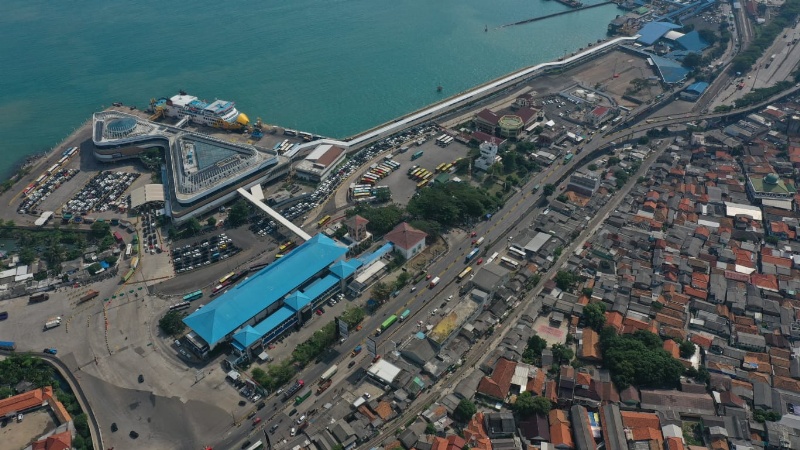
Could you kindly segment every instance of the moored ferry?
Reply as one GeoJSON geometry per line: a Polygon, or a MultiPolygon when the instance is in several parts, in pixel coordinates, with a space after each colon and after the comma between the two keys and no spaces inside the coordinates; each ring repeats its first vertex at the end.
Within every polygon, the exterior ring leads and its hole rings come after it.
{"type": "Polygon", "coordinates": [[[164,98],[158,100],[154,106],[155,110],[161,110],[165,116],[181,119],[188,118],[192,123],[226,129],[240,129],[246,127],[249,123],[249,118],[235,108],[235,102],[223,100],[216,100],[212,103],[208,103],[182,91],[178,94],[168,99],[164,98]]]}

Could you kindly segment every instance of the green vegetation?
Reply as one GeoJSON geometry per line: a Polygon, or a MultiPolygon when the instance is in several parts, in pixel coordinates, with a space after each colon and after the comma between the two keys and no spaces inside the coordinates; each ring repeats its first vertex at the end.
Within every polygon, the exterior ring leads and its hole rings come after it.
{"type": "Polygon", "coordinates": [[[393,287],[385,282],[380,281],[375,283],[371,289],[371,293],[373,298],[378,301],[384,301],[388,299],[393,291],[393,287]]]}
{"type": "MultiPolygon", "coordinates": [[[[780,81],[773,86],[765,88],[756,89],[746,94],[735,102],[735,108],[743,108],[764,101],[781,92],[790,88],[793,84],[788,81],[780,81]]],[[[721,105],[715,108],[715,112],[725,112],[733,110],[733,106],[726,105],[721,105]]]]}
{"type": "Polygon", "coordinates": [[[432,435],[436,434],[437,431],[435,427],[432,423],[427,423],[426,427],[425,428],[425,434],[428,435],[432,435]]]}
{"type": "Polygon", "coordinates": [[[543,192],[545,196],[549,196],[553,194],[554,193],[556,188],[555,187],[553,184],[545,184],[543,188],[543,192]]]}
{"type": "Polygon", "coordinates": [[[781,420],[781,414],[777,412],[771,410],[767,411],[756,409],[753,414],[754,419],[759,423],[763,423],[767,421],[774,422],[781,420]]]}
{"type": "Polygon", "coordinates": [[[567,271],[558,271],[554,279],[558,288],[565,291],[570,291],[575,288],[580,278],[575,274],[571,272],[567,271]]]}
{"type": "Polygon", "coordinates": [[[679,350],[680,352],[680,356],[684,358],[688,358],[694,355],[696,348],[695,344],[690,341],[686,340],[687,341],[680,342],[679,350]]]}
{"type": "Polygon", "coordinates": [[[216,218],[212,216],[207,219],[207,226],[212,228],[216,226],[217,222],[217,220],[216,218]]]}
{"type": "Polygon", "coordinates": [[[534,364],[538,363],[541,359],[542,351],[547,348],[547,342],[542,338],[537,335],[532,335],[529,339],[525,350],[522,355],[523,362],[530,364],[534,364]]]}
{"type": "Polygon", "coordinates": [[[184,314],[178,311],[168,311],[159,321],[159,327],[164,333],[170,336],[175,336],[180,334],[185,329],[185,325],[182,320],[184,314]]]}
{"type": "Polygon", "coordinates": [[[607,327],[600,333],[600,343],[605,366],[611,371],[613,381],[620,390],[632,385],[639,387],[674,387],[678,385],[680,375],[684,373],[684,368],[681,362],[675,359],[662,348],[662,341],[657,335],[644,331],[638,331],[631,335],[617,335],[615,329],[607,327]]]}
{"type": "Polygon", "coordinates": [[[583,312],[583,317],[586,325],[598,332],[602,331],[605,325],[606,319],[605,313],[606,309],[605,304],[601,302],[593,302],[584,307],[583,312]]]}
{"type": "Polygon", "coordinates": [[[499,206],[499,202],[493,198],[484,190],[476,188],[466,183],[447,183],[438,184],[423,190],[409,202],[407,210],[411,218],[436,222],[445,227],[452,227],[467,224],[480,219],[487,213],[495,211],[499,206]]]}
{"type": "Polygon", "coordinates": [[[731,73],[748,71],[772,44],[779,35],[783,34],[784,29],[792,25],[795,21],[800,13],[800,0],[786,0],[772,19],[770,23],[759,28],[757,36],[750,45],[736,56],[731,63],[731,73]]]}
{"type": "Polygon", "coordinates": [[[183,227],[182,233],[181,233],[184,238],[186,238],[197,235],[202,229],[202,225],[197,218],[191,218],[183,227]]]}
{"type": "Polygon", "coordinates": [[[73,419],[77,434],[72,443],[74,450],[88,450],[92,448],[91,437],[87,417],[81,410],[76,398],[73,394],[62,389],[66,384],[61,382],[54,369],[43,360],[29,355],[11,355],[0,362],[0,399],[16,394],[11,387],[22,381],[32,382],[34,388],[41,388],[47,386],[51,386],[57,399],[62,403],[73,419]]]}
{"type": "Polygon", "coordinates": [[[681,426],[683,437],[687,445],[698,446],[704,446],[703,437],[703,427],[701,423],[695,422],[683,422],[681,426]]]}
{"type": "Polygon", "coordinates": [[[251,212],[251,206],[247,201],[243,199],[238,199],[230,209],[228,213],[227,219],[229,226],[236,227],[242,225],[246,222],[251,212]]]}
{"type": "Polygon", "coordinates": [[[459,420],[463,422],[468,422],[473,416],[477,411],[477,409],[474,403],[467,399],[462,399],[459,403],[454,412],[454,416],[459,420]]]}
{"type": "Polygon", "coordinates": [[[377,237],[382,236],[389,232],[398,224],[402,221],[404,212],[400,206],[393,204],[381,207],[373,207],[361,204],[347,211],[347,216],[351,217],[358,214],[368,220],[367,229],[377,237]]]}
{"type": "Polygon", "coordinates": [[[553,344],[551,348],[553,355],[553,359],[555,367],[562,364],[567,364],[573,359],[574,355],[574,351],[570,348],[563,344],[553,344]]]}
{"type": "MultiPolygon", "coordinates": [[[[338,331],[335,321],[331,321],[313,334],[311,338],[296,347],[290,358],[279,363],[270,364],[266,371],[260,368],[255,368],[251,371],[254,380],[267,390],[272,391],[294,379],[299,370],[328,350],[337,341],[338,331]]],[[[347,308],[340,317],[352,328],[356,326],[363,320],[365,313],[362,308],[347,308]]]]}
{"type": "Polygon", "coordinates": [[[537,396],[533,396],[528,390],[518,395],[515,403],[512,406],[512,410],[519,415],[523,417],[529,417],[536,414],[547,415],[552,408],[552,404],[548,398],[537,396]]]}

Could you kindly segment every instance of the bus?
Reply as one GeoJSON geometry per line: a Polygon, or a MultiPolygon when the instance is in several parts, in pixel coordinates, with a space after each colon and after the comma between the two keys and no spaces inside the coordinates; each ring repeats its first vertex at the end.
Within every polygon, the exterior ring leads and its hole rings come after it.
{"type": "Polygon", "coordinates": [[[293,248],[294,248],[295,244],[294,241],[290,240],[283,244],[279,247],[279,253],[284,253],[289,250],[293,248]]]}
{"type": "Polygon", "coordinates": [[[487,263],[488,264],[494,261],[499,255],[499,253],[497,252],[495,252],[488,258],[487,263]]]}
{"type": "Polygon", "coordinates": [[[128,245],[127,243],[125,254],[126,259],[131,257],[133,245],[129,243],[128,245]]]}
{"type": "Polygon", "coordinates": [[[131,268],[122,278],[122,282],[125,283],[130,280],[130,279],[133,275],[135,271],[135,269],[131,268]]]}
{"type": "Polygon", "coordinates": [[[433,174],[431,172],[427,171],[426,172],[422,178],[427,181],[431,178],[433,174]]]}
{"type": "Polygon", "coordinates": [[[198,290],[183,296],[183,301],[188,302],[190,302],[199,299],[203,296],[203,294],[202,290],[198,290]]]}
{"type": "Polygon", "coordinates": [[[466,277],[472,272],[472,267],[470,266],[466,268],[457,276],[457,280],[460,281],[461,281],[466,277]]]}
{"type": "Polygon", "coordinates": [[[465,263],[467,263],[477,255],[480,250],[480,249],[476,247],[465,257],[465,263]]]}
{"type": "Polygon", "coordinates": [[[228,287],[231,283],[230,281],[226,280],[226,281],[218,285],[213,289],[212,294],[215,295],[224,289],[228,287]]]}
{"type": "Polygon", "coordinates": [[[564,158],[564,163],[569,163],[567,162],[571,161],[574,156],[574,154],[572,153],[568,153],[564,158]]]}
{"type": "Polygon", "coordinates": [[[176,311],[186,309],[190,307],[191,306],[190,302],[186,301],[169,306],[169,310],[172,311],[176,311]]]}
{"type": "Polygon", "coordinates": [[[366,177],[360,180],[361,183],[370,185],[374,185],[376,182],[376,180],[370,178],[366,178],[366,177]]]}
{"type": "Polygon", "coordinates": [[[526,257],[524,250],[518,248],[513,246],[509,246],[508,251],[509,255],[519,259],[525,259],[526,257]]]}
{"type": "Polygon", "coordinates": [[[418,183],[417,182],[416,188],[419,189],[420,189],[426,186],[429,182],[428,180],[423,180],[418,183]]]}
{"type": "Polygon", "coordinates": [[[519,263],[506,257],[501,257],[500,260],[501,264],[504,264],[515,270],[519,268],[519,263]]]}
{"type": "Polygon", "coordinates": [[[453,164],[451,163],[447,163],[442,170],[443,173],[447,173],[453,168],[453,164]]]}
{"type": "Polygon", "coordinates": [[[398,319],[397,315],[392,315],[386,319],[381,325],[382,332],[383,331],[384,331],[394,324],[398,319]]]}
{"type": "Polygon", "coordinates": [[[247,448],[246,450],[256,450],[262,448],[263,448],[263,442],[260,440],[248,447],[247,448]]]}
{"type": "Polygon", "coordinates": [[[327,215],[322,218],[322,219],[318,221],[318,227],[320,228],[326,225],[331,220],[331,216],[329,215],[327,215]]]}
{"type": "Polygon", "coordinates": [[[278,253],[275,255],[275,259],[279,259],[283,257],[284,255],[280,253],[278,253]]]}
{"type": "Polygon", "coordinates": [[[300,391],[300,392],[295,399],[295,405],[298,405],[304,401],[311,395],[311,391],[310,387],[305,387],[304,389],[300,391]]]}
{"type": "Polygon", "coordinates": [[[419,151],[415,153],[414,153],[411,158],[412,161],[418,159],[422,157],[424,153],[423,151],[419,151]]]}
{"type": "Polygon", "coordinates": [[[446,164],[447,163],[444,163],[440,164],[436,167],[435,172],[438,173],[442,172],[446,164]]]}
{"type": "Polygon", "coordinates": [[[410,312],[411,313],[409,309],[406,309],[399,317],[399,321],[403,321],[410,316],[410,312]]]}
{"type": "Polygon", "coordinates": [[[235,272],[231,272],[219,279],[219,284],[223,284],[225,283],[232,278],[235,274],[235,272]]]}

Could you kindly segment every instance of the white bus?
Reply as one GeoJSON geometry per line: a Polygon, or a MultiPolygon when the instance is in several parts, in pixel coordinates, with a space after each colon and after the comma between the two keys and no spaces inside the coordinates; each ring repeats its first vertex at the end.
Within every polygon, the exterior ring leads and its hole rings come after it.
{"type": "Polygon", "coordinates": [[[511,246],[508,250],[509,255],[520,259],[525,259],[526,257],[524,250],[518,248],[518,247],[511,246]]]}
{"type": "Polygon", "coordinates": [[[132,251],[132,244],[128,243],[126,248],[125,255],[126,259],[131,257],[132,251]]]}
{"type": "Polygon", "coordinates": [[[506,257],[501,257],[500,260],[501,264],[504,264],[515,270],[519,268],[519,263],[510,259],[506,257]]]}
{"type": "Polygon", "coordinates": [[[494,261],[499,255],[499,253],[497,252],[495,252],[488,258],[487,263],[488,264],[494,261]]]}

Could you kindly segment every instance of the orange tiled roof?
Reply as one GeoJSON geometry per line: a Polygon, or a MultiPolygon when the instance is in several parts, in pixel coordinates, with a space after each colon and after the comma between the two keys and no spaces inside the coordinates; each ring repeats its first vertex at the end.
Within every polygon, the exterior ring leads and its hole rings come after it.
{"type": "Polygon", "coordinates": [[[484,414],[481,412],[477,412],[469,422],[463,432],[464,438],[467,442],[470,448],[484,450],[492,450],[491,442],[484,428],[484,414]]]}
{"type": "Polygon", "coordinates": [[[582,344],[579,356],[583,359],[598,360],[602,359],[599,346],[599,334],[590,328],[585,328],[583,331],[582,344]]]}
{"type": "Polygon", "coordinates": [[[713,339],[699,334],[695,334],[691,336],[690,340],[694,343],[703,348],[707,350],[712,346],[713,339]]]}
{"type": "Polygon", "coordinates": [[[606,326],[610,326],[614,328],[617,332],[621,332],[623,325],[623,317],[621,313],[615,311],[611,312],[605,312],[606,322],[606,326]]]}
{"type": "Polygon", "coordinates": [[[660,312],[660,313],[656,314],[656,321],[663,324],[669,325],[675,327],[680,328],[684,326],[684,321],[682,320],[660,312]]]}
{"type": "Polygon", "coordinates": [[[667,447],[666,445],[666,450],[684,450],[684,447],[682,439],[678,437],[669,437],[666,441],[667,447]]]}
{"type": "Polygon", "coordinates": [[[546,380],[545,386],[546,384],[545,393],[547,397],[553,404],[557,403],[558,399],[557,385],[555,380],[546,380]]]}
{"type": "Polygon", "coordinates": [[[571,425],[564,411],[556,409],[550,411],[549,416],[550,431],[551,443],[556,446],[560,446],[570,448],[575,448],[571,433],[571,425]]]}
{"type": "Polygon", "coordinates": [[[48,386],[30,391],[7,398],[0,400],[0,417],[4,417],[15,412],[23,412],[29,409],[41,406],[49,398],[53,398],[53,392],[52,387],[48,386]]]}
{"type": "Polygon", "coordinates": [[[546,379],[546,376],[544,370],[539,369],[533,378],[529,379],[526,386],[526,390],[536,394],[536,395],[541,396],[543,392],[546,379]]]}
{"type": "Polygon", "coordinates": [[[663,349],[672,355],[672,358],[679,359],[680,355],[680,351],[679,346],[675,341],[671,339],[666,339],[663,344],[663,349]]]}
{"type": "Polygon", "coordinates": [[[511,384],[511,380],[513,376],[517,363],[503,358],[501,358],[497,363],[491,377],[484,376],[480,382],[477,391],[480,393],[495,399],[505,399],[508,394],[511,384]]]}
{"type": "Polygon", "coordinates": [[[695,287],[688,286],[684,286],[684,293],[692,297],[694,297],[702,300],[706,300],[708,295],[706,291],[694,288],[695,287]]]}
{"type": "Polygon", "coordinates": [[[777,292],[779,289],[777,277],[775,275],[752,273],[750,277],[751,284],[759,288],[773,291],[777,292]]]}
{"type": "Polygon", "coordinates": [[[31,445],[33,450],[70,450],[72,447],[72,436],[70,431],[65,431],[60,433],[54,434],[43,439],[35,442],[31,445]]]}
{"type": "Polygon", "coordinates": [[[630,411],[622,411],[620,412],[624,427],[630,428],[651,428],[660,429],[660,422],[657,415],[653,413],[630,411]]]}

